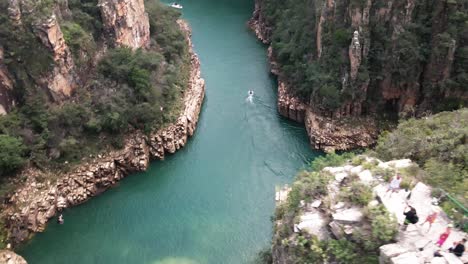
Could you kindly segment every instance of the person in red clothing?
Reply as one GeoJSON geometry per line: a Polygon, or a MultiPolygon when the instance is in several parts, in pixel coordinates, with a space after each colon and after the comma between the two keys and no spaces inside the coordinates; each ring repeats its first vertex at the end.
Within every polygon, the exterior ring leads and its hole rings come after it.
{"type": "Polygon", "coordinates": [[[433,212],[427,216],[426,219],[421,225],[422,227],[425,223],[429,223],[429,228],[427,232],[429,232],[431,228],[433,223],[434,223],[437,218],[438,214],[438,212],[433,212]]]}
{"type": "Polygon", "coordinates": [[[451,232],[451,226],[448,226],[445,231],[446,232],[442,233],[439,237],[439,239],[436,243],[437,246],[442,247],[442,246],[445,242],[449,236],[451,232]]]}

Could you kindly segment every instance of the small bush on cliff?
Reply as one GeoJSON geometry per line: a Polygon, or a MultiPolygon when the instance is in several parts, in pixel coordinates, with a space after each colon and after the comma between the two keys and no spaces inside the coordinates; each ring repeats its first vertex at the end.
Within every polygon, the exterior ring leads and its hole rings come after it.
{"type": "Polygon", "coordinates": [[[343,187],[340,193],[341,198],[350,202],[357,205],[364,206],[368,204],[371,200],[373,197],[372,188],[362,183],[357,181],[358,182],[354,182],[348,187],[343,187]]]}
{"type": "Polygon", "coordinates": [[[394,239],[398,231],[398,224],[394,216],[389,213],[383,205],[379,205],[374,207],[369,207],[367,216],[371,223],[372,230],[371,237],[364,238],[365,242],[364,241],[366,249],[373,249],[375,250],[382,245],[388,243],[394,239]]]}
{"type": "Polygon", "coordinates": [[[331,254],[334,258],[334,259],[340,263],[348,263],[350,264],[359,262],[359,256],[357,253],[357,248],[355,244],[345,239],[335,240],[331,239],[328,243],[328,245],[327,249],[330,255],[331,254]]]}
{"type": "Polygon", "coordinates": [[[326,167],[331,166],[338,166],[342,165],[347,161],[353,159],[354,161],[353,157],[355,156],[355,154],[351,152],[347,152],[342,154],[337,154],[334,152],[321,156],[316,158],[312,161],[310,166],[311,170],[315,171],[319,171],[326,167]]]}
{"type": "Polygon", "coordinates": [[[297,176],[297,180],[293,183],[292,189],[288,196],[287,202],[288,204],[288,208],[293,211],[297,210],[301,199],[309,201],[315,197],[326,194],[327,190],[327,185],[330,180],[330,175],[322,172],[313,172],[301,171],[297,176]]]}
{"type": "Polygon", "coordinates": [[[25,152],[25,148],[21,140],[7,135],[0,135],[0,177],[15,170],[19,168],[24,164],[25,160],[23,156],[24,152],[25,152]]]}

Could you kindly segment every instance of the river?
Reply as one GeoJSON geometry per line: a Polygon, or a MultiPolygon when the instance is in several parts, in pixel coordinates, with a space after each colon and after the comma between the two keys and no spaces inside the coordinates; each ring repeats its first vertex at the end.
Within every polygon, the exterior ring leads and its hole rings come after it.
{"type": "Polygon", "coordinates": [[[153,162],[148,171],[129,176],[114,188],[80,206],[67,210],[64,215],[65,225],[58,225],[52,220],[45,232],[37,235],[19,251],[30,264],[140,263],[147,264],[232,264],[252,263],[260,250],[269,247],[272,233],[271,217],[274,211],[274,194],[276,185],[292,182],[296,172],[319,154],[310,149],[304,128],[278,116],[276,109],[276,83],[269,73],[265,48],[246,27],[246,23],[253,9],[253,0],[182,0],[183,16],[190,24],[193,30],[193,43],[202,63],[202,74],[206,81],[206,96],[197,130],[194,136],[183,149],[161,161],[153,162]],[[255,93],[253,104],[245,101],[248,89],[253,89],[255,93]]]}

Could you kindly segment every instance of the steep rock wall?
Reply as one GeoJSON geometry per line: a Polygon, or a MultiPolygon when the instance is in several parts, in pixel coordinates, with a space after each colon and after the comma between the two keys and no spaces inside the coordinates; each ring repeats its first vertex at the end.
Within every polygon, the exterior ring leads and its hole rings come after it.
{"type": "Polygon", "coordinates": [[[14,106],[14,102],[12,94],[14,85],[12,78],[8,70],[4,64],[3,62],[4,56],[4,51],[2,47],[0,47],[0,115],[4,115],[5,114],[14,106]]]}
{"type": "Polygon", "coordinates": [[[127,46],[133,49],[148,47],[150,40],[149,20],[148,15],[145,11],[144,0],[99,0],[99,5],[101,9],[101,15],[103,19],[103,24],[106,31],[113,38],[115,46],[127,46]]]}
{"type": "Polygon", "coordinates": [[[72,92],[76,87],[77,77],[75,71],[75,67],[70,49],[65,42],[60,26],[58,23],[56,15],[54,14],[48,18],[40,21],[34,25],[34,30],[36,34],[40,39],[43,45],[51,51],[54,63],[54,67],[47,77],[42,80],[47,87],[49,89],[56,100],[62,99],[70,96],[72,92]]]}
{"type": "Polygon", "coordinates": [[[70,15],[70,11],[68,10],[67,1],[58,1],[55,9],[48,12],[36,10],[41,3],[28,0],[9,0],[8,9],[8,15],[12,24],[18,31],[27,31],[31,30],[41,43],[50,53],[53,65],[52,69],[44,75],[39,77],[32,77],[37,84],[46,89],[54,100],[59,101],[69,97],[73,91],[77,86],[77,76],[75,72],[75,64],[70,50],[66,43],[59,23],[57,17],[57,13],[60,17],[70,15]]]}
{"type": "Polygon", "coordinates": [[[41,183],[37,180],[43,172],[34,169],[30,169],[24,172],[26,181],[10,198],[2,210],[6,221],[6,226],[9,232],[9,240],[16,244],[28,238],[31,233],[44,231],[48,220],[54,216],[58,210],[78,205],[99,194],[115,184],[129,173],[146,170],[151,159],[163,159],[166,153],[172,153],[184,146],[188,139],[195,131],[204,97],[205,83],[200,74],[200,63],[197,55],[193,52],[189,27],[185,22],[179,20],[179,24],[186,33],[190,48],[192,66],[189,83],[184,93],[184,108],[176,122],[147,136],[137,131],[125,139],[124,149],[101,155],[81,166],[69,174],[56,176],[60,179],[53,183],[49,182],[41,183]]]}
{"type": "Polygon", "coordinates": [[[298,122],[305,120],[308,133],[315,148],[346,149],[372,145],[375,141],[378,131],[375,120],[382,113],[403,117],[416,116],[466,104],[468,100],[468,91],[463,85],[467,62],[463,55],[468,43],[468,36],[461,23],[463,15],[467,14],[466,5],[446,1],[382,0],[349,1],[317,0],[299,4],[293,1],[281,2],[266,0],[256,0],[254,13],[248,24],[263,43],[270,44],[269,55],[273,74],[278,76],[279,91],[278,108],[282,115],[298,122]],[[325,120],[330,130],[317,125],[325,120]],[[298,49],[305,53],[296,54],[298,49]]]}

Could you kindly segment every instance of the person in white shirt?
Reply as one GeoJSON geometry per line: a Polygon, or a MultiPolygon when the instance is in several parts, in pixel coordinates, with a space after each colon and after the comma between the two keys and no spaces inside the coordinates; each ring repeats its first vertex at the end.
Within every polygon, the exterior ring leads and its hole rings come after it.
{"type": "Polygon", "coordinates": [[[398,192],[400,188],[400,186],[402,179],[401,175],[398,172],[395,177],[392,180],[389,185],[387,192],[391,191],[392,193],[394,192],[398,192]]]}

